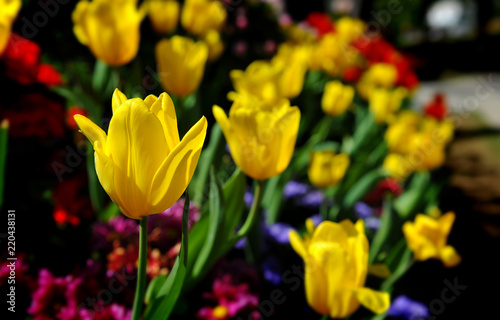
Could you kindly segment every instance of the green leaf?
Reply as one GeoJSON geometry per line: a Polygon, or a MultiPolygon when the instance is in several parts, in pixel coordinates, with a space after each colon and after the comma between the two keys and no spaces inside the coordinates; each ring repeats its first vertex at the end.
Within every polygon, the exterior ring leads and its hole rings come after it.
{"type": "Polygon", "coordinates": [[[157,297],[160,290],[163,286],[167,279],[167,275],[160,275],[152,279],[147,289],[145,296],[145,301],[147,305],[157,297]]]}
{"type": "Polygon", "coordinates": [[[208,179],[210,168],[216,158],[220,158],[218,156],[224,149],[224,141],[222,138],[222,131],[219,125],[216,123],[212,128],[210,136],[210,141],[207,147],[203,152],[201,156],[195,173],[195,177],[193,187],[195,194],[194,198],[194,202],[201,206],[203,203],[203,198],[205,194],[205,186],[208,179]]]}
{"type": "Polygon", "coordinates": [[[353,185],[347,192],[343,200],[343,209],[351,209],[355,203],[365,196],[376,184],[380,179],[384,177],[384,173],[378,169],[374,169],[366,174],[353,185]]]}
{"type": "Polygon", "coordinates": [[[144,319],[158,320],[159,319],[168,319],[174,308],[183,288],[183,286],[186,275],[187,267],[186,269],[187,262],[186,260],[188,255],[187,248],[187,217],[189,213],[189,197],[186,192],[186,199],[183,211],[183,226],[181,250],[170,273],[159,289],[155,287],[151,288],[151,303],[147,306],[144,319]]]}
{"type": "Polygon", "coordinates": [[[414,174],[411,181],[409,189],[394,201],[394,207],[401,218],[405,220],[409,219],[411,215],[416,213],[417,208],[421,199],[425,193],[429,185],[430,181],[430,173],[427,171],[422,171],[414,174]]]}
{"type": "Polygon", "coordinates": [[[99,220],[103,221],[107,221],[112,218],[117,216],[120,212],[120,208],[114,202],[110,202],[107,206],[107,207],[102,210],[103,211],[98,212],[98,216],[99,220]]]}
{"type": "Polygon", "coordinates": [[[380,227],[377,231],[370,246],[369,257],[369,264],[373,264],[376,260],[377,256],[381,251],[387,240],[391,232],[393,225],[393,221],[391,205],[392,203],[390,196],[384,202],[383,207],[383,211],[381,217],[381,223],[380,227]]]}
{"type": "Polygon", "coordinates": [[[223,219],[221,198],[222,196],[222,191],[215,174],[213,168],[210,172],[211,182],[210,180],[209,199],[209,227],[206,239],[202,249],[200,252],[199,256],[194,265],[193,272],[193,277],[197,278],[205,267],[208,261],[213,255],[214,248],[217,248],[217,243],[219,232],[223,219]]]}

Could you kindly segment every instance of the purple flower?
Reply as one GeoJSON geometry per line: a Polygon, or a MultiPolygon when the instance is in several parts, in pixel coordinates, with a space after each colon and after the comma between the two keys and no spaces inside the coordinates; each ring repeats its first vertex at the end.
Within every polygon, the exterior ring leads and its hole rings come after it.
{"type": "Polygon", "coordinates": [[[310,218],[313,222],[316,227],[324,220],[322,216],[319,214],[317,214],[310,217],[310,218]]]}
{"type": "Polygon", "coordinates": [[[364,219],[373,216],[373,209],[365,203],[361,202],[357,202],[354,206],[354,210],[357,215],[359,218],[364,219]]]}
{"type": "Polygon", "coordinates": [[[278,222],[270,226],[264,223],[265,224],[264,229],[264,231],[267,237],[277,243],[282,244],[288,244],[289,242],[289,234],[290,230],[295,230],[290,225],[283,223],[278,222]]]}
{"type": "Polygon", "coordinates": [[[121,243],[133,243],[137,241],[139,232],[139,227],[136,221],[120,215],[120,216],[115,217],[106,222],[98,222],[93,225],[93,233],[91,241],[92,248],[98,251],[103,251],[108,252],[112,250],[113,246],[113,242],[118,241],[121,243]]]}
{"type": "Polygon", "coordinates": [[[305,196],[309,190],[309,186],[305,184],[297,182],[292,180],[287,183],[284,188],[283,192],[283,196],[287,199],[305,196]]]}
{"type": "Polygon", "coordinates": [[[279,264],[275,258],[274,257],[270,257],[264,261],[262,265],[264,279],[274,285],[279,285],[281,282],[281,272],[279,264]]]}
{"type": "Polygon", "coordinates": [[[375,217],[369,217],[364,219],[365,225],[367,228],[376,230],[379,229],[381,222],[379,218],[375,217]]]}
{"type": "Polygon", "coordinates": [[[423,303],[415,301],[411,299],[404,295],[400,295],[392,303],[390,308],[386,314],[390,316],[408,320],[421,320],[426,319],[429,315],[429,311],[427,307],[423,303]]]}
{"type": "Polygon", "coordinates": [[[322,203],[324,199],[324,193],[318,190],[314,190],[309,192],[304,196],[300,199],[297,199],[296,203],[301,206],[311,208],[318,208],[322,203]]]}

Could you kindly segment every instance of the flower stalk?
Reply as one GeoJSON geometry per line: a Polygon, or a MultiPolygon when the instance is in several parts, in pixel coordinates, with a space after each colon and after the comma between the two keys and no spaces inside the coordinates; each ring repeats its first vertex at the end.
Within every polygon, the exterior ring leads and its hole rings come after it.
{"type": "Polygon", "coordinates": [[[146,214],[140,221],[139,246],[138,268],[137,275],[137,283],[133,307],[132,320],[139,320],[141,315],[144,301],[146,282],[147,255],[147,223],[148,217],[146,214]]]}

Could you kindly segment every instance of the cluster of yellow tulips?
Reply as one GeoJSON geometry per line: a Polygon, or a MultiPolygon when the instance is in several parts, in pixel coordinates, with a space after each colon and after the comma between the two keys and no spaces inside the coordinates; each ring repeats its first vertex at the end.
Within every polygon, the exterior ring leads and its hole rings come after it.
{"type": "MultiPolygon", "coordinates": [[[[227,76],[235,89],[226,95],[232,104],[227,114],[219,105],[213,105],[211,111],[218,124],[210,124],[202,114],[195,114],[198,121],[180,138],[176,108],[174,101],[184,101],[200,88],[207,63],[218,59],[225,49],[222,33],[228,14],[221,0],[186,0],[182,4],[174,0],[145,0],[139,5],[137,0],[83,0],[78,2],[72,16],[75,37],[100,61],[114,68],[129,64],[138,54],[141,44],[141,23],[148,15],[155,32],[171,36],[157,42],[154,49],[160,83],[166,92],[141,98],[129,98],[117,88],[111,98],[112,116],[107,133],[94,123],[102,114],[89,118],[77,114],[74,119],[94,148],[95,171],[102,187],[124,215],[140,221],[141,230],[137,292],[132,319],[141,318],[146,282],[146,220],[149,215],[160,213],[171,207],[186,191],[195,174],[209,127],[219,128],[226,139],[233,163],[246,175],[256,181],[255,196],[249,214],[239,230],[233,230],[240,221],[226,222],[234,212],[225,211],[211,198],[208,210],[211,218],[190,234],[188,239],[196,238],[193,251],[200,254],[188,262],[182,253],[164,289],[191,284],[189,275],[199,275],[209,268],[252,228],[256,226],[261,206],[269,210],[268,221],[277,222],[285,185],[293,178],[307,181],[324,192],[325,198],[320,208],[324,221],[317,226],[308,218],[302,237],[296,230],[289,233],[291,246],[305,262],[305,290],[308,304],[318,313],[334,318],[351,316],[361,305],[378,314],[386,312],[391,304],[390,287],[382,285],[380,291],[364,287],[370,270],[380,268],[390,275],[387,284],[395,283],[394,266],[384,266],[394,244],[388,243],[387,233],[403,231],[409,252],[418,260],[441,259],[446,267],[456,266],[462,258],[447,241],[455,216],[451,211],[435,219],[419,213],[437,202],[437,193],[425,193],[430,204],[422,204],[423,195],[431,184],[430,171],[439,168],[445,160],[445,149],[453,137],[453,123],[446,119],[436,119],[407,109],[413,88],[402,84],[398,68],[387,61],[369,61],[352,43],[365,36],[365,24],[359,20],[345,17],[335,21],[335,28],[321,35],[298,24],[285,25],[282,31],[287,37],[271,59],[253,61],[243,70],[231,70],[227,76]],[[415,188],[400,194],[383,195],[382,232],[367,231],[361,218],[355,222],[354,204],[364,199],[380,182],[394,177],[404,188],[415,188]],[[361,75],[352,82],[342,78],[346,71],[355,68],[361,75]],[[400,225],[387,222],[395,212],[404,220],[400,225]],[[218,248],[215,244],[220,233],[228,236],[218,248]],[[174,34],[180,24],[186,35],[174,34]],[[263,187],[267,194],[267,202],[262,201],[263,187]]],[[[12,23],[21,5],[20,0],[0,0],[0,54],[7,41],[12,23]]],[[[395,251],[392,261],[401,261],[396,267],[410,265],[408,256],[395,251]]],[[[236,196],[238,205],[230,209],[243,211],[243,193],[236,196]]],[[[212,181],[210,190],[217,194],[219,181],[212,181]]],[[[245,181],[236,170],[234,181],[245,181]]],[[[207,163],[203,172],[207,174],[211,163],[207,163]]],[[[187,230],[183,230],[183,236],[187,242],[187,230]]],[[[202,185],[196,192],[206,191],[202,185]]]]}

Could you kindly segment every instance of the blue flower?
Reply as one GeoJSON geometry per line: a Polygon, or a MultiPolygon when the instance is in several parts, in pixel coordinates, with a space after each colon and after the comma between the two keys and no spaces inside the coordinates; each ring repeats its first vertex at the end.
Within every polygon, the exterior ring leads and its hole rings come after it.
{"type": "Polygon", "coordinates": [[[422,320],[426,319],[429,315],[429,310],[423,303],[415,301],[411,299],[404,295],[400,295],[392,303],[390,308],[387,312],[387,315],[398,318],[402,319],[411,320],[422,320]]]}

